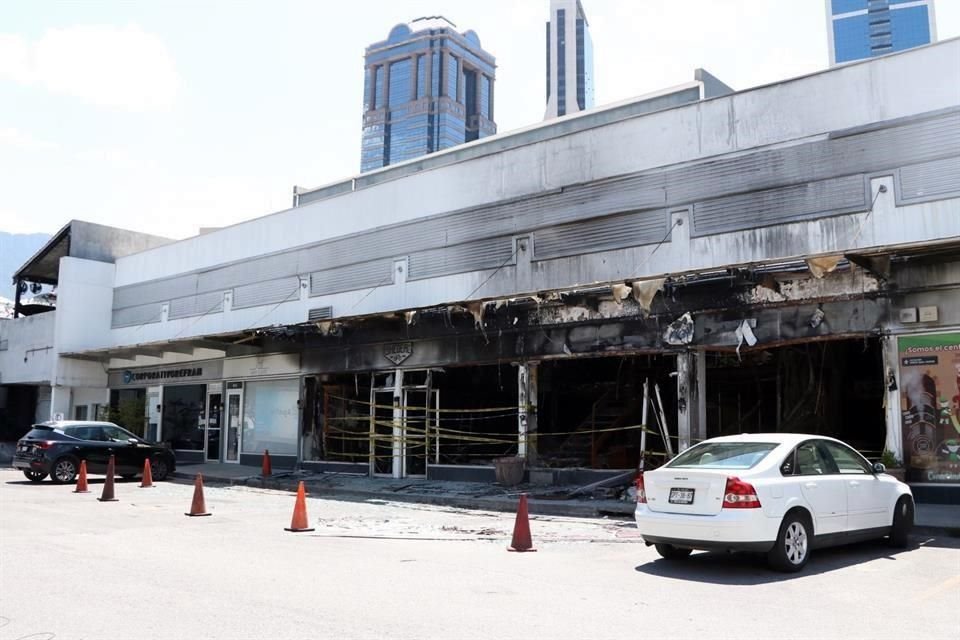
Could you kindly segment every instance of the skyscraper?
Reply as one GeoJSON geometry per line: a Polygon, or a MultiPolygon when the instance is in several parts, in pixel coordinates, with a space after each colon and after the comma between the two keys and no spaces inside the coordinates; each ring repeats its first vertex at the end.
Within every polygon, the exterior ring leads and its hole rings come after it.
{"type": "Polygon", "coordinates": [[[899,51],[931,43],[936,41],[934,9],[934,0],[826,0],[830,64],[834,65],[899,51]]]}
{"type": "Polygon", "coordinates": [[[594,103],[593,70],[593,46],[589,31],[589,25],[579,0],[550,0],[550,19],[546,24],[546,90],[547,104],[545,120],[591,108],[594,103]]]}
{"type": "Polygon", "coordinates": [[[363,129],[361,171],[369,171],[495,134],[494,109],[495,58],[482,49],[478,35],[471,29],[460,34],[452,22],[440,16],[417,18],[408,24],[399,24],[390,31],[387,40],[370,45],[366,50],[363,129]]]}

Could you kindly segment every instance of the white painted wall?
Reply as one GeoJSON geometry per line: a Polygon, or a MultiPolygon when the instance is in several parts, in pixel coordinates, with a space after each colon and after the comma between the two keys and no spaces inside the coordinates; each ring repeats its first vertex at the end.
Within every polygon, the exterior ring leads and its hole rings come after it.
{"type": "Polygon", "coordinates": [[[57,310],[42,314],[14,319],[0,320],[0,341],[6,341],[7,349],[0,352],[0,382],[7,384],[13,383],[34,384],[49,384],[53,377],[54,363],[54,333],[57,310]]]}
{"type": "MultiPolygon", "coordinates": [[[[66,257],[60,260],[57,309],[62,320],[57,322],[54,339],[57,353],[67,353],[81,351],[96,340],[93,336],[109,333],[111,324],[111,315],[115,269],[114,264],[66,257]]],[[[63,377],[89,375],[86,367],[78,366],[58,371],[58,378],[60,382],[85,386],[94,386],[79,380],[67,380],[63,377]]]]}
{"type": "Polygon", "coordinates": [[[90,388],[78,387],[72,389],[72,401],[70,411],[67,417],[71,419],[75,416],[75,408],[79,406],[87,406],[88,415],[87,419],[92,420],[98,418],[93,412],[93,404],[102,405],[109,405],[109,390],[105,388],[90,388]]]}

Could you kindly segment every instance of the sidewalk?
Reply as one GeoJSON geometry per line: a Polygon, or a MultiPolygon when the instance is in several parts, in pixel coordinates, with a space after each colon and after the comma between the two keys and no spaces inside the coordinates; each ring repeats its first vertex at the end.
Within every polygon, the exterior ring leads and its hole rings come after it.
{"type": "MultiPolygon", "coordinates": [[[[181,464],[172,477],[192,482],[197,472],[203,473],[205,483],[249,486],[294,491],[301,479],[312,496],[346,500],[415,502],[471,509],[510,512],[515,511],[519,493],[528,493],[529,513],[537,515],[633,518],[634,501],[603,499],[592,499],[588,496],[566,497],[575,487],[518,485],[510,488],[484,483],[442,481],[419,479],[392,479],[349,474],[278,471],[265,480],[257,467],[217,463],[200,464],[181,464]]],[[[960,505],[928,504],[921,503],[916,506],[915,527],[918,533],[960,536],[960,505]]]]}
{"type": "Polygon", "coordinates": [[[310,496],[337,499],[372,501],[398,501],[433,504],[462,508],[509,512],[515,512],[519,493],[527,493],[530,513],[540,515],[595,517],[611,515],[624,518],[632,517],[634,506],[632,501],[604,499],[598,500],[585,496],[569,500],[565,495],[579,487],[540,486],[522,485],[508,488],[486,483],[443,481],[410,478],[402,479],[371,477],[365,475],[309,472],[275,471],[270,478],[261,478],[259,467],[217,463],[187,464],[181,463],[172,475],[173,479],[193,481],[198,472],[202,474],[205,484],[227,484],[295,491],[299,482],[303,480],[310,496]]]}

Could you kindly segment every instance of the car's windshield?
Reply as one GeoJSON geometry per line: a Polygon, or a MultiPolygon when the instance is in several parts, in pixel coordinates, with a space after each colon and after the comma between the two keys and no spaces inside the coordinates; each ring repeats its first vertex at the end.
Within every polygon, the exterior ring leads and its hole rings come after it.
{"type": "Polygon", "coordinates": [[[776,443],[756,442],[706,442],[689,449],[670,462],[667,466],[675,468],[728,469],[750,469],[766,457],[772,450],[778,446],[776,443]]]}

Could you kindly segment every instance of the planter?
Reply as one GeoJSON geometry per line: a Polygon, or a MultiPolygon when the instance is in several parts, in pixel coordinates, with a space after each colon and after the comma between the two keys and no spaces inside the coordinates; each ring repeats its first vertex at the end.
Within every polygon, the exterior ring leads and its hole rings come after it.
{"type": "Polygon", "coordinates": [[[503,486],[513,486],[521,483],[523,479],[525,459],[520,457],[502,457],[494,459],[495,475],[497,483],[503,486]]]}

